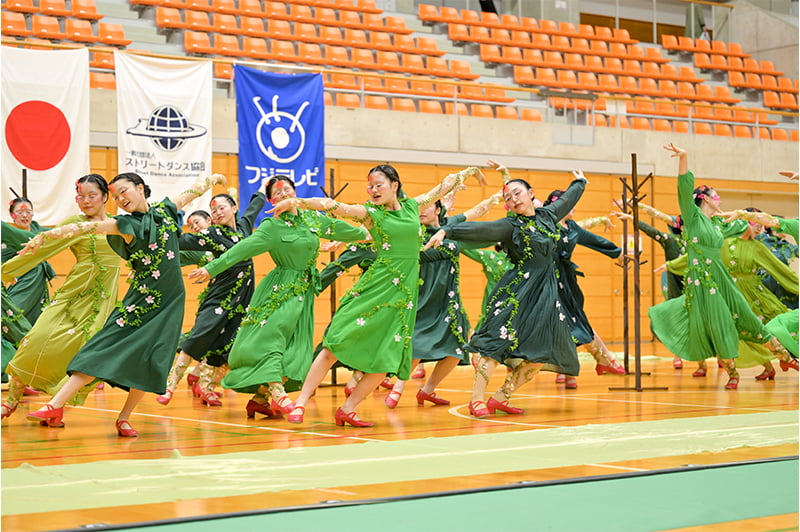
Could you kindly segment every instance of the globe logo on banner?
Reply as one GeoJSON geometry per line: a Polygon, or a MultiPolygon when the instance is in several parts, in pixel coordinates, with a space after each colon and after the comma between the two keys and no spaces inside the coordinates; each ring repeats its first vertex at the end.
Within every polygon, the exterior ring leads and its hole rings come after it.
{"type": "Polygon", "coordinates": [[[205,127],[190,123],[184,113],[176,107],[171,105],[162,105],[153,110],[147,118],[139,118],[139,123],[134,127],[127,129],[126,133],[131,135],[148,137],[153,141],[154,145],[164,151],[170,152],[179,150],[184,144],[187,139],[199,137],[205,135],[207,131],[205,127]]]}
{"type": "Polygon", "coordinates": [[[257,96],[252,99],[253,104],[258,110],[261,116],[255,133],[259,147],[262,153],[274,161],[280,163],[288,163],[294,161],[302,152],[305,146],[305,130],[300,122],[300,117],[304,109],[308,106],[309,102],[303,102],[295,115],[278,110],[279,95],[275,94],[272,100],[272,109],[271,113],[265,113],[260,104],[261,97],[257,96]],[[269,133],[270,146],[264,146],[264,136],[269,133]],[[282,119],[289,120],[289,127],[285,128],[282,119]]]}

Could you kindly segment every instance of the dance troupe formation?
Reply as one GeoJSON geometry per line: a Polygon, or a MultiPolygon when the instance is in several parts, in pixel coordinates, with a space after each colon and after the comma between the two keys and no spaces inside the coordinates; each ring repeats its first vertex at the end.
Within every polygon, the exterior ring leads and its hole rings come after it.
{"type": "MultiPolygon", "coordinates": [[[[13,224],[2,223],[3,366],[10,379],[1,417],[12,416],[26,391],[52,394],[49,402],[26,416],[46,427],[62,427],[65,404],[81,405],[90,391],[105,383],[128,391],[115,425],[119,436],[137,436],[128,418],[148,391],[166,406],[192,360],[201,362],[188,378],[195,394],[208,406],[223,405],[215,386],[253,395],[246,406],[247,416],[288,417],[288,422],[303,423],[306,404],[335,362],[354,370],[335,418],[336,425],[373,426],[356,415],[356,407],[378,386],[389,388],[385,405],[396,408],[412,370],[421,362],[436,363],[416,396],[417,404],[449,405],[435,390],[456,365],[472,363],[476,373],[468,412],[478,419],[497,413],[521,414],[525,411],[508,403],[512,394],[542,370],[558,373],[556,381],[576,389],[579,364],[576,346],[585,344],[596,360],[596,373],[625,374],[587,320],[572,254],[578,243],[613,258],[622,252],[615,244],[587,230],[610,221],[607,216],[577,222],[571,218],[587,182],[580,171],[566,189],[554,191],[540,204],[528,182],[513,178],[500,162],[487,162],[504,177],[502,190],[460,215],[447,217],[447,207],[470,176],[485,184],[482,172],[474,166],[448,176],[426,194],[408,198],[393,166],[380,164],[369,171],[366,203],[349,205],[327,198],[298,198],[289,178],[272,177],[240,216],[234,196],[219,193],[210,201],[210,213],[196,210],[186,218],[190,233],[181,233],[183,207],[225,178],[214,174],[172,199],[149,204],[149,187],[134,173],[122,173],[108,183],[95,173],[76,181],[76,202],[82,213],[45,232],[34,220],[31,202],[19,197],[9,206],[13,224]],[[459,293],[459,254],[480,261],[487,278],[482,314],[472,335],[459,293]],[[343,295],[319,346],[313,346],[314,298],[349,267],[359,265],[361,278],[343,295]],[[201,297],[193,329],[181,337],[185,298],[181,265],[196,264],[188,279],[209,282],[201,297]],[[47,281],[55,275],[45,260],[69,248],[77,262],[50,300],[47,281]],[[349,242],[337,259],[318,272],[319,239],[330,240],[330,250],[349,242]],[[252,257],[268,252],[276,267],[256,284],[252,257]],[[485,391],[498,364],[508,367],[503,385],[486,401],[485,391]],[[120,256],[131,270],[128,292],[117,302],[120,256]],[[509,214],[493,222],[473,222],[503,201],[509,214]],[[104,213],[109,195],[126,214],[110,217],[104,213]],[[274,208],[254,232],[254,221],[268,199],[274,208]],[[286,393],[300,391],[294,402],[286,393]]],[[[728,390],[738,387],[737,367],[765,366],[757,380],[774,379],[773,357],[783,370],[798,369],[797,275],[786,264],[798,249],[779,235],[798,237],[798,222],[755,211],[719,212],[719,197],[711,187],[696,187],[684,151],[671,144],[665,147],[679,158],[678,196],[681,215],[673,218],[640,203],[642,211],[670,223],[666,233],[642,223],[640,228],[663,245],[667,261],[667,301],[649,309],[653,331],[675,356],[676,369],[686,360],[698,362],[694,377],[706,376],[705,360],[714,356],[729,374],[728,390]]]]}

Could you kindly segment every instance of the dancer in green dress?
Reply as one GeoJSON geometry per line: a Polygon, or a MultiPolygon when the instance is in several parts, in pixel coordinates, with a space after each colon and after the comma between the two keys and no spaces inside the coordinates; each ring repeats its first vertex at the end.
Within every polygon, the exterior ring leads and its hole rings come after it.
{"type": "Polygon", "coordinates": [[[386,373],[395,374],[401,379],[408,379],[411,367],[411,343],[416,314],[420,242],[419,208],[423,209],[459,186],[469,176],[483,177],[479,170],[473,167],[448,176],[430,191],[414,198],[405,197],[396,169],[389,165],[379,165],[369,171],[367,190],[371,200],[363,205],[347,205],[328,198],[293,198],[275,204],[275,213],[281,213],[298,206],[321,210],[358,221],[368,228],[377,251],[377,259],[355,285],[341,298],[339,306],[323,339],[324,348],[317,356],[310,369],[289,421],[302,422],[306,403],[336,361],[366,373],[335,415],[337,425],[349,424],[360,428],[374,425],[358,418],[354,408],[378,385],[386,373]]]}
{"type": "MultiPolygon", "coordinates": [[[[224,388],[254,395],[245,407],[249,418],[259,413],[269,416],[290,412],[295,408],[285,390],[297,390],[305,378],[312,360],[313,344],[314,302],[319,280],[316,268],[320,238],[344,241],[362,240],[367,237],[366,231],[317,212],[294,207],[271,218],[264,219],[257,231],[205,266],[190,273],[189,278],[202,280],[218,275],[233,266],[262,253],[269,253],[276,266],[258,285],[229,355],[230,370],[221,382],[224,388]]],[[[295,198],[295,184],[287,177],[275,177],[266,184],[266,192],[271,203],[280,204],[288,198],[295,198]]]]}
{"type": "Polygon", "coordinates": [[[719,218],[712,220],[711,216],[719,213],[719,196],[709,187],[694,188],[694,176],[688,169],[687,152],[671,143],[664,147],[679,158],[678,200],[684,225],[688,265],[683,296],[651,307],[649,314],[654,333],[671,352],[686,360],[702,361],[714,356],[724,365],[730,377],[725,389],[738,389],[739,377],[735,364],[739,339],[764,345],[786,363],[792,360],[789,354],[763,325],[752,311],[722,263],[720,252],[725,236],[734,236],[743,232],[747,223],[723,224],[719,218]]]}
{"type": "Polygon", "coordinates": [[[180,267],[178,240],[180,229],[177,225],[178,210],[190,201],[201,195],[215,183],[224,183],[224,177],[218,175],[203,179],[178,196],[174,203],[167,197],[160,203],[148,204],[150,189],[137,173],[123,173],[112,179],[109,189],[118,206],[128,213],[107,220],[68,224],[40,234],[32,239],[22,253],[33,252],[47,240],[69,238],[84,234],[106,234],[111,248],[127,261],[134,275],[127,293],[100,330],[81,348],[67,367],[69,378],[59,392],[41,409],[28,414],[28,419],[45,422],[51,426],[62,426],[63,405],[84,386],[97,379],[127,390],[128,396],[116,422],[117,434],[130,438],[138,435],[127,419],[146,392],[164,394],[167,375],[171,367],[183,320],[185,293],[180,267]]]}
{"type": "Polygon", "coordinates": [[[489,240],[501,242],[514,266],[497,284],[490,300],[486,319],[473,335],[465,348],[481,355],[476,371],[469,411],[475,417],[485,417],[498,410],[511,414],[523,414],[524,410],[510,406],[509,399],[512,392],[531,380],[542,369],[576,376],[580,369],[575,345],[559,298],[554,255],[560,235],[557,223],[575,206],[583,193],[586,180],[581,172],[573,172],[575,178],[559,201],[539,208],[533,207],[534,192],[525,180],[509,179],[502,192],[510,216],[491,222],[469,222],[445,227],[429,241],[428,246],[439,246],[444,238],[469,241],[489,240]],[[497,393],[485,404],[484,391],[498,362],[515,367],[497,393]]]}
{"type": "MultiPolygon", "coordinates": [[[[110,247],[105,237],[92,234],[82,234],[69,239],[49,240],[33,254],[20,255],[3,264],[2,274],[4,282],[23,275],[47,259],[67,249],[71,251],[76,261],[62,285],[21,344],[8,368],[10,377],[9,393],[2,405],[2,417],[7,417],[16,409],[26,385],[52,395],[56,393],[66,377],[66,368],[77,352],[102,326],[116,305],[121,262],[119,257],[110,247]]],[[[104,177],[90,173],[76,181],[76,201],[83,214],[67,218],[61,225],[82,222],[101,222],[109,219],[105,212],[109,189],[104,177]]],[[[84,393],[74,396],[74,404],[81,404],[91,388],[85,388],[84,393]]]]}
{"type": "MultiPolygon", "coordinates": [[[[248,259],[235,265],[211,280],[208,286],[199,297],[199,304],[192,330],[181,339],[181,348],[168,377],[166,393],[156,398],[159,403],[168,404],[191,359],[203,362],[210,368],[202,370],[197,383],[193,387],[193,393],[201,398],[202,403],[209,406],[223,406],[220,398],[214,390],[215,384],[220,382],[226,370],[228,355],[253,294],[255,283],[253,261],[248,259]]],[[[241,218],[237,215],[238,209],[235,199],[227,193],[215,195],[210,201],[211,214],[214,224],[197,233],[185,233],[180,236],[179,243],[182,251],[210,252],[213,257],[218,257],[252,234],[256,218],[264,206],[266,199],[263,193],[257,191],[251,198],[247,210],[241,218]]]]}
{"type": "Polygon", "coordinates": [[[4,286],[0,286],[0,291],[2,298],[2,357],[0,361],[2,373],[2,383],[8,382],[8,376],[5,372],[7,365],[14,356],[21,341],[31,328],[30,324],[22,311],[7,294],[4,286]]]}
{"type": "MultiPolygon", "coordinates": [[[[50,301],[49,290],[49,282],[55,277],[55,273],[50,264],[46,262],[42,262],[23,275],[18,276],[13,284],[7,286],[7,294],[23,312],[31,325],[35,324],[44,307],[50,301]]],[[[44,230],[33,218],[33,206],[27,198],[17,197],[10,203],[9,212],[13,220],[12,225],[2,221],[2,263],[12,259],[30,238],[44,230]]]]}

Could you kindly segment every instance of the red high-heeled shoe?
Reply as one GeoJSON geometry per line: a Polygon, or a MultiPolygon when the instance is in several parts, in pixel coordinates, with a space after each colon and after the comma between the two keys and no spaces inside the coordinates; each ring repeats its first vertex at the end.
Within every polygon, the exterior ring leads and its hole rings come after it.
{"type": "Polygon", "coordinates": [[[49,427],[61,427],[65,426],[62,422],[63,414],[63,407],[55,408],[51,404],[46,404],[41,409],[28,413],[26,417],[30,420],[40,422],[44,421],[49,427]]]}
{"type": "Polygon", "coordinates": [[[595,368],[597,375],[603,375],[607,373],[618,375],[625,375],[626,373],[624,368],[618,361],[614,360],[610,360],[610,363],[607,365],[597,363],[595,368]]]}
{"type": "Polygon", "coordinates": [[[489,416],[490,412],[486,405],[483,401],[474,401],[469,403],[469,411],[472,416],[476,418],[485,418],[489,416]]]}
{"type": "Polygon", "coordinates": [[[275,412],[271,409],[269,405],[257,402],[251,399],[246,405],[247,418],[254,418],[256,413],[259,413],[265,416],[270,418],[275,417],[275,412]]]}
{"type": "Polygon", "coordinates": [[[187,377],[187,385],[190,389],[191,388],[199,381],[199,377],[195,375],[191,374],[190,373],[187,377]]]}
{"type": "Polygon", "coordinates": [[[493,397],[488,400],[486,404],[489,413],[494,414],[497,409],[508,414],[524,414],[525,411],[522,409],[510,406],[508,400],[502,401],[498,401],[493,397]]]}
{"type": "Polygon", "coordinates": [[[349,397],[353,392],[355,388],[355,386],[351,387],[345,385],[344,389],[344,393],[346,397],[349,397]]]}
{"type": "Polygon", "coordinates": [[[124,437],[137,437],[138,433],[131,425],[128,420],[117,420],[115,424],[119,436],[124,437]]]}
{"type": "Polygon", "coordinates": [[[565,382],[565,388],[568,389],[577,389],[578,385],[576,377],[572,376],[567,376],[565,382]]]}
{"type": "Polygon", "coordinates": [[[681,369],[683,368],[683,364],[682,359],[678,358],[674,358],[673,361],[673,368],[676,369],[681,369]]]}
{"type": "Polygon", "coordinates": [[[731,390],[735,390],[738,388],[739,378],[740,377],[731,377],[725,387],[725,389],[731,390]]]}
{"type": "Polygon", "coordinates": [[[10,415],[14,413],[19,405],[19,403],[15,404],[13,407],[8,404],[4,402],[0,405],[0,409],[2,412],[2,416],[1,414],[0,419],[9,417],[10,415]]]}
{"type": "Polygon", "coordinates": [[[413,379],[423,379],[426,375],[426,371],[424,367],[425,366],[418,366],[411,375],[412,380],[413,379]]]}
{"type": "Polygon", "coordinates": [[[764,380],[774,380],[775,378],[776,372],[774,368],[769,368],[771,369],[766,369],[760,374],[756,376],[755,375],[755,380],[763,381],[764,380]]]}
{"type": "Polygon", "coordinates": [[[442,398],[438,396],[435,392],[429,394],[420,389],[416,395],[418,405],[423,405],[425,400],[436,405],[450,405],[450,401],[442,398]]]}
{"type": "Polygon", "coordinates": [[[358,418],[354,410],[346,414],[340,406],[335,413],[335,423],[339,426],[344,426],[346,423],[354,427],[370,427],[374,426],[374,423],[364,421],[358,418]]]}
{"type": "Polygon", "coordinates": [[[296,414],[292,413],[287,417],[287,421],[291,423],[302,423],[304,418],[305,406],[295,406],[294,410],[301,410],[300,414],[296,414]]]}
{"type": "Polygon", "coordinates": [[[380,384],[380,386],[384,388],[389,390],[393,389],[394,385],[391,380],[387,377],[383,379],[383,380],[380,384]]]}
{"type": "Polygon", "coordinates": [[[782,360],[779,361],[780,367],[784,372],[788,371],[789,369],[793,369],[797,372],[799,370],[798,363],[797,359],[792,358],[790,361],[786,362],[782,360]]]}
{"type": "Polygon", "coordinates": [[[707,373],[707,369],[704,367],[700,367],[692,373],[692,377],[705,377],[707,373]]]}
{"type": "Polygon", "coordinates": [[[203,404],[207,406],[218,407],[223,405],[219,397],[215,392],[211,391],[212,392],[206,392],[201,395],[201,400],[203,404]]]}
{"type": "Polygon", "coordinates": [[[192,386],[192,391],[193,397],[202,397],[204,393],[202,389],[200,388],[199,383],[195,382],[192,386]]]}
{"type": "Polygon", "coordinates": [[[725,364],[724,363],[721,359],[717,359],[717,362],[718,368],[725,368],[725,364]]]}
{"type": "Polygon", "coordinates": [[[23,395],[26,396],[35,396],[40,394],[41,392],[29,386],[25,386],[23,390],[23,395]]]}
{"type": "Polygon", "coordinates": [[[394,409],[397,405],[402,394],[402,392],[392,389],[387,395],[384,402],[389,408],[394,409]]]}
{"type": "Polygon", "coordinates": [[[156,399],[156,401],[160,404],[164,405],[168,405],[172,397],[173,393],[172,391],[168,390],[163,395],[159,395],[156,399]]]}
{"type": "Polygon", "coordinates": [[[278,401],[273,400],[271,406],[272,410],[278,412],[282,413],[287,414],[291,413],[295,408],[295,404],[288,396],[284,396],[278,401]]]}
{"type": "Polygon", "coordinates": [[[566,375],[562,374],[557,374],[555,381],[556,384],[561,384],[565,383],[566,379],[566,375]]]}

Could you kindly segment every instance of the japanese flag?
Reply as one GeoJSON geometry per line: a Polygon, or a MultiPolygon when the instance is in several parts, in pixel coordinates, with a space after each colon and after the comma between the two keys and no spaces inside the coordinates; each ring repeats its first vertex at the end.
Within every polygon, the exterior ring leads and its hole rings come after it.
{"type": "Polygon", "coordinates": [[[89,53],[87,48],[71,50],[34,50],[3,47],[1,104],[2,130],[3,219],[10,220],[7,206],[14,196],[9,187],[22,194],[22,169],[27,169],[27,193],[34,206],[34,219],[43,225],[54,225],[71,215],[80,213],[73,199],[76,179],[90,172],[89,145],[89,53]]]}

